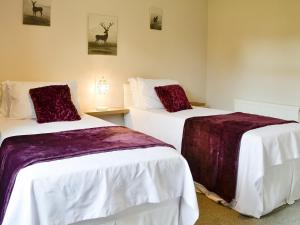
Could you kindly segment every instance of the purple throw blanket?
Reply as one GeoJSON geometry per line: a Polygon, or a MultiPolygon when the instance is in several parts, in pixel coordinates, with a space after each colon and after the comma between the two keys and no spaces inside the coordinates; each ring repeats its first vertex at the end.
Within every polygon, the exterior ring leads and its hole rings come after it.
{"type": "Polygon", "coordinates": [[[127,150],[139,148],[145,148],[157,146],[162,146],[173,147],[165,143],[154,138],[138,132],[136,132],[124,127],[113,126],[111,127],[104,127],[78,130],[74,130],[54,133],[16,136],[5,139],[2,144],[0,150],[0,161],[1,165],[0,172],[0,224],[2,223],[15,181],[17,174],[21,169],[33,164],[41,162],[45,162],[73,157],[112,151],[127,150]]]}
{"type": "Polygon", "coordinates": [[[185,123],[182,142],[182,154],[187,160],[191,170],[194,180],[205,186],[208,190],[216,193],[228,202],[231,202],[235,196],[237,180],[238,160],[239,156],[240,142],[243,134],[252,129],[263,127],[269,125],[283,124],[293,122],[274,118],[242,113],[237,113],[222,115],[199,117],[188,118],[185,123]]]}

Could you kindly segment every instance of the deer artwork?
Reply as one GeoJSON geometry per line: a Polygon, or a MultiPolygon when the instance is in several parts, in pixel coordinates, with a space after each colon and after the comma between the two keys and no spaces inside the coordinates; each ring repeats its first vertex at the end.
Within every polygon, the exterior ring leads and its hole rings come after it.
{"type": "Polygon", "coordinates": [[[39,12],[40,12],[40,15],[43,16],[43,8],[41,7],[36,7],[36,5],[37,1],[33,1],[31,0],[32,4],[32,7],[33,15],[36,16],[36,13],[39,12]]]}
{"type": "Polygon", "coordinates": [[[97,35],[95,36],[96,40],[96,42],[100,41],[101,39],[105,44],[108,38],[108,34],[110,27],[114,25],[114,23],[110,22],[108,26],[105,26],[104,23],[99,24],[101,25],[101,26],[104,30],[104,34],[102,35],[97,35]]]}
{"type": "Polygon", "coordinates": [[[153,19],[153,23],[156,23],[154,24],[158,23],[158,18],[159,20],[158,16],[155,16],[153,19]]]}

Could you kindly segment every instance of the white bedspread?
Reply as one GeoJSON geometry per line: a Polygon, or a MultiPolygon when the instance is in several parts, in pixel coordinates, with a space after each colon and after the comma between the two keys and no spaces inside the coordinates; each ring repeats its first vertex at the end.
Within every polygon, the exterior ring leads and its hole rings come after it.
{"type": "MultiPolygon", "coordinates": [[[[261,216],[286,203],[291,203],[300,198],[300,125],[296,123],[291,123],[287,124],[269,126],[256,129],[246,132],[242,137],[240,148],[236,197],[232,203],[232,207],[241,213],[259,218],[261,216]]],[[[130,113],[126,117],[126,125],[132,128],[143,132],[153,136],[173,145],[179,150],[181,149],[182,134],[185,119],[196,116],[205,116],[223,114],[231,112],[213,109],[196,107],[190,110],[186,110],[174,113],[169,113],[162,109],[146,110],[131,108],[130,113]]]]}
{"type": "MultiPolygon", "coordinates": [[[[165,147],[154,147],[145,149],[110,152],[35,164],[21,170],[16,179],[4,220],[3,225],[14,225],[18,224],[27,225],[64,225],[90,219],[110,216],[129,208],[147,203],[156,203],[181,198],[179,224],[186,225],[192,225],[198,217],[198,206],[192,178],[187,163],[175,150],[165,147]]],[[[17,135],[44,133],[112,125],[105,121],[84,115],[81,121],[38,124],[33,120],[12,120],[0,118],[0,125],[1,143],[5,137],[17,135]]]]}

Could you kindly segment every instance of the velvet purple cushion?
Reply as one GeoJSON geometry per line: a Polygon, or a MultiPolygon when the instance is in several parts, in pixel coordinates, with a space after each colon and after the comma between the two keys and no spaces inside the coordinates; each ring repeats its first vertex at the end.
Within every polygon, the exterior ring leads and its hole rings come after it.
{"type": "Polygon", "coordinates": [[[183,89],[180,85],[166,85],[168,86],[163,86],[155,87],[155,90],[157,94],[163,105],[168,112],[175,112],[187,109],[191,109],[192,108],[183,89]]]}
{"type": "Polygon", "coordinates": [[[68,85],[51,85],[53,86],[48,86],[37,88],[31,89],[29,91],[34,107],[38,123],[43,123],[59,121],[72,121],[81,119],[73,103],[72,103],[70,91],[68,85]]]}

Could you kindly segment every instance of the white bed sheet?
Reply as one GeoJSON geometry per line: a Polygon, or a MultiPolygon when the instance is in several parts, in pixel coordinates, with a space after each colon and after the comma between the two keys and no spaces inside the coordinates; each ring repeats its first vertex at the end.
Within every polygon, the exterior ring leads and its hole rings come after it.
{"type": "MultiPolygon", "coordinates": [[[[129,151],[120,151],[97,154],[35,164],[27,167],[19,171],[16,180],[5,216],[3,225],[14,225],[18,224],[27,225],[63,225],[90,220],[81,224],[128,224],[132,220],[137,224],[152,224],[159,219],[158,209],[162,212],[169,212],[163,221],[172,224],[177,216],[178,224],[187,225],[192,225],[198,217],[198,205],[191,175],[187,163],[175,150],[165,147],[156,147],[129,151]],[[123,215],[128,210],[129,215],[123,215]],[[177,173],[175,180],[173,174],[177,173]],[[141,208],[145,208],[140,213],[141,208]],[[91,220],[101,218],[98,220],[91,220]]],[[[8,136],[43,133],[114,125],[84,114],[81,121],[51,123],[45,124],[38,124],[33,120],[16,120],[0,118],[0,125],[1,142],[8,136]]]]}
{"type": "MultiPolygon", "coordinates": [[[[240,150],[238,172],[237,187],[235,199],[231,204],[234,209],[243,214],[249,215],[258,218],[270,212],[274,209],[286,203],[292,203],[300,198],[300,125],[295,123],[276,125],[260,128],[249,131],[244,134],[241,141],[240,150]]],[[[143,110],[134,108],[130,108],[130,113],[126,116],[125,121],[127,126],[140,131],[146,133],[173,145],[179,150],[181,150],[181,145],[184,122],[188,118],[196,116],[203,116],[223,114],[230,112],[220,110],[199,107],[174,113],[169,113],[162,109],[143,110]]]]}

